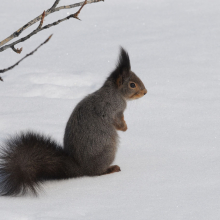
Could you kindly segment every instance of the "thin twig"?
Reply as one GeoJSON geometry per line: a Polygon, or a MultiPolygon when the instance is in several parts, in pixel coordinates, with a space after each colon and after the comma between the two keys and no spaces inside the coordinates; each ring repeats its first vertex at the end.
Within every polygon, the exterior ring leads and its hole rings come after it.
{"type": "MultiPolygon", "coordinates": [[[[3,73],[13,68],[17,65],[23,60],[29,56],[34,54],[40,47],[48,42],[52,36],[52,34],[42,43],[34,50],[18,61],[18,62],[11,66],[5,69],[1,70],[0,69],[0,73],[3,73]]],[[[3,81],[2,77],[0,77],[0,80],[3,81]]]]}
{"type": "MultiPolygon", "coordinates": [[[[53,12],[56,12],[63,9],[68,9],[81,6],[85,3],[83,2],[81,2],[79,3],[72,4],[70,5],[57,7],[53,12]]],[[[87,4],[96,3],[102,1],[104,2],[104,0],[87,0],[87,4]]]]}
{"type": "Polygon", "coordinates": [[[41,21],[37,29],[40,29],[42,27],[45,15],[45,10],[42,14],[41,21]]]}
{"type": "MultiPolygon", "coordinates": [[[[42,14],[41,14],[26,24],[22,27],[20,28],[8,37],[2,41],[0,43],[0,52],[5,51],[3,50],[10,48],[8,47],[3,48],[2,46],[6,44],[8,42],[17,37],[26,29],[40,20],[41,20],[42,14]]],[[[52,7],[45,12],[45,17],[50,14],[58,11],[64,9],[68,9],[81,6],[84,4],[84,1],[79,3],[74,4],[65,6],[62,6],[55,8],[59,2],[60,1],[56,0],[52,7]]],[[[87,3],[88,4],[99,2],[105,0],[88,0],[87,3]]]]}
{"type": "Polygon", "coordinates": [[[85,1],[81,7],[74,15],[75,15],[74,18],[78,18],[76,19],[80,20],[78,17],[79,14],[83,7],[87,4],[87,0],[85,0],[85,1]]]}
{"type": "Polygon", "coordinates": [[[14,45],[11,47],[13,51],[20,54],[22,52],[23,48],[21,47],[19,50],[17,47],[17,50],[14,46],[14,45]]]}

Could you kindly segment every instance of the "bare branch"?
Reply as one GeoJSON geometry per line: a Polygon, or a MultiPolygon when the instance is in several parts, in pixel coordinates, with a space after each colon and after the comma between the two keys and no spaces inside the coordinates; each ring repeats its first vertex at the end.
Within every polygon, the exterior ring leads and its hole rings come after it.
{"type": "Polygon", "coordinates": [[[17,44],[26,40],[32,36],[45,29],[47,29],[53,26],[57,25],[62,22],[71,18],[75,18],[79,20],[78,16],[83,7],[87,4],[87,0],[85,0],[84,4],[81,7],[76,13],[70,15],[65,18],[64,18],[52,23],[38,29],[38,28],[33,31],[28,35],[27,36],[20,39],[10,44],[4,46],[0,48],[0,52],[1,52],[6,49],[9,48],[10,48],[17,44]]]}
{"type": "Polygon", "coordinates": [[[52,7],[46,11],[49,12],[50,12],[54,10],[58,4],[59,4],[60,0],[56,0],[52,7]]]}
{"type": "Polygon", "coordinates": [[[87,4],[87,0],[85,0],[84,4],[82,4],[81,8],[75,13],[70,15],[65,18],[64,18],[52,23],[38,29],[38,28],[36,29],[28,35],[27,36],[20,39],[8,45],[4,46],[0,48],[0,52],[1,52],[6,49],[10,47],[12,47],[17,44],[26,40],[37,33],[45,29],[47,29],[53,26],[57,25],[62,22],[71,18],[75,18],[81,20],[78,17],[79,14],[83,7],[87,4]]]}
{"type": "MultiPolygon", "coordinates": [[[[3,48],[2,46],[6,44],[8,42],[17,37],[26,29],[40,20],[41,20],[42,16],[42,14],[40,15],[29,22],[22,27],[20,28],[8,37],[2,41],[0,43],[0,52],[5,51],[3,50],[10,48],[8,47],[1,49],[3,48]]],[[[59,0],[56,0],[52,7],[46,11],[44,17],[45,17],[50,14],[58,11],[64,9],[68,9],[81,6],[83,5],[85,1],[78,3],[70,5],[58,7],[56,8],[59,2],[59,0]]],[[[99,2],[105,0],[88,0],[87,3],[88,4],[99,2]]]]}
{"type": "MultiPolygon", "coordinates": [[[[68,9],[81,6],[85,3],[83,2],[81,2],[79,3],[72,4],[70,5],[57,7],[54,11],[54,12],[64,9],[68,9]]],[[[96,2],[105,1],[103,0],[87,0],[87,4],[96,3],[96,2]]]]}
{"type": "MultiPolygon", "coordinates": [[[[28,54],[16,63],[13,65],[5,69],[1,70],[0,69],[0,73],[3,73],[13,68],[17,65],[23,60],[29,56],[34,54],[40,47],[48,42],[52,36],[51,34],[46,40],[42,43],[34,50],[28,54]]],[[[3,81],[2,77],[0,77],[0,80],[3,81]]]]}
{"type": "MultiPolygon", "coordinates": [[[[35,34],[35,32],[36,34],[38,30],[40,30],[43,24],[44,19],[45,15],[45,10],[42,14],[41,20],[39,25],[36,30],[35,30],[28,35],[29,37],[27,39],[31,36],[35,34]]],[[[15,43],[14,45],[15,42],[9,45],[13,45],[11,47],[13,51],[20,54],[23,48],[17,49],[14,47],[15,43]]],[[[3,46],[2,48],[4,48],[3,46]]],[[[1,47],[0,49],[1,51],[1,47]]]]}

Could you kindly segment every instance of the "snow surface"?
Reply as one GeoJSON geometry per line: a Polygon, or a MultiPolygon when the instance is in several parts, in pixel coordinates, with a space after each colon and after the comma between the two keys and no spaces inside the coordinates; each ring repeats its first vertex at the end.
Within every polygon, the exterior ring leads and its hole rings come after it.
{"type": "MultiPolygon", "coordinates": [[[[182,1],[168,0],[107,0],[102,2],[85,6],[80,15],[81,21],[72,19],[42,32],[15,47],[24,47],[22,55],[15,54],[11,49],[0,54],[0,69],[8,67],[40,44],[52,33],[54,34],[51,40],[32,56],[21,63],[14,69],[2,75],[5,83],[0,83],[0,143],[9,135],[22,130],[32,129],[52,136],[61,143],[65,125],[73,108],[81,98],[99,88],[114,66],[118,55],[119,45],[124,46],[130,54],[132,69],[142,80],[148,90],[148,94],[140,100],[129,102],[125,115],[128,126],[127,133],[120,132],[120,145],[115,162],[122,168],[120,173],[98,177],[86,177],[61,181],[51,181],[44,184],[44,191],[37,197],[0,198],[0,219],[21,220],[83,219],[100,220],[125,219],[149,220],[215,220],[220,219],[220,101],[220,64],[219,60],[220,50],[220,0],[186,0],[182,1]]],[[[0,36],[2,40],[53,4],[54,0],[41,1],[33,0],[11,1],[2,0],[0,10],[0,36]]],[[[64,17],[77,10],[71,9],[55,13],[45,19],[45,24],[64,17]]],[[[62,0],[59,5],[72,4],[71,0],[62,0]]],[[[37,25],[25,31],[22,36],[35,29],[37,25]]]]}

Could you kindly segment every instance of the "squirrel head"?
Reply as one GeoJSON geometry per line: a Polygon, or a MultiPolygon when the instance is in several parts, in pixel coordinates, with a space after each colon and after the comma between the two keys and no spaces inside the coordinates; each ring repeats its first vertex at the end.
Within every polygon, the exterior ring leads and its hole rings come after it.
{"type": "Polygon", "coordinates": [[[128,100],[137,99],[143,97],[147,92],[147,91],[143,83],[135,73],[131,71],[130,61],[128,53],[121,47],[119,58],[115,69],[110,75],[107,79],[113,81],[113,82],[117,89],[124,98],[128,100]]]}

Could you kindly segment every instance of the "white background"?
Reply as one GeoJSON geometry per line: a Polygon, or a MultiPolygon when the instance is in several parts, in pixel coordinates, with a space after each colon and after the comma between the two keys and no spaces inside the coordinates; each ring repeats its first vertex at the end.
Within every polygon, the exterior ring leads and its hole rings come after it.
{"type": "MultiPolygon", "coordinates": [[[[10,66],[39,45],[52,33],[54,34],[50,41],[32,56],[25,60],[12,70],[1,75],[5,81],[0,83],[0,144],[10,135],[23,130],[35,130],[52,136],[61,143],[66,123],[74,107],[85,95],[98,89],[114,67],[117,60],[120,45],[127,49],[130,55],[132,70],[142,79],[149,93],[140,100],[130,102],[124,116],[129,128],[125,133],[120,132],[120,146],[114,163],[122,167],[120,173],[98,177],[86,177],[61,181],[51,181],[44,184],[43,189],[37,198],[30,196],[14,198],[0,197],[0,219],[21,220],[84,219],[99,220],[126,219],[175,220],[216,220],[220,218],[220,88],[219,60],[220,50],[220,2],[216,0],[186,0],[182,1],[168,0],[107,0],[102,2],[85,6],[79,16],[82,20],[71,19],[40,33],[17,45],[16,48],[23,47],[22,54],[18,55],[10,49],[0,53],[0,69],[10,66]]],[[[2,40],[53,5],[54,0],[41,1],[35,0],[30,1],[2,0],[0,10],[0,40],[2,40]]],[[[78,9],[68,9],[53,14],[45,18],[45,25],[73,13],[78,9]]],[[[58,6],[75,3],[77,1],[62,0],[58,6]]],[[[20,37],[25,36],[39,25],[35,24],[32,28],[27,29],[20,37]]]]}

